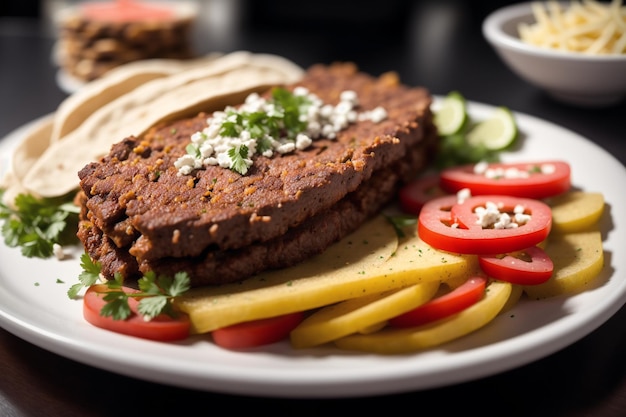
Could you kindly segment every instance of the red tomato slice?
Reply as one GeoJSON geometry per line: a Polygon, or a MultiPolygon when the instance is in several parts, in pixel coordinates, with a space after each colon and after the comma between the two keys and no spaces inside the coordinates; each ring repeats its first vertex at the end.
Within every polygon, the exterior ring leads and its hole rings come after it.
{"type": "Polygon", "coordinates": [[[440,174],[441,178],[440,183],[442,189],[449,193],[455,193],[464,188],[470,189],[472,195],[500,194],[526,198],[541,199],[561,194],[569,190],[571,186],[571,171],[570,166],[567,162],[559,161],[544,161],[540,162],[514,163],[494,163],[486,164],[490,172],[524,172],[528,175],[526,178],[518,177],[497,176],[492,178],[484,173],[478,174],[474,172],[475,164],[459,166],[443,170],[440,174]]]}
{"type": "Polygon", "coordinates": [[[389,325],[395,327],[415,327],[447,317],[462,311],[479,301],[483,296],[487,283],[487,279],[483,277],[477,276],[468,279],[466,282],[445,295],[435,298],[416,308],[393,318],[388,321],[389,325]]]}
{"type": "MultiPolygon", "coordinates": [[[[181,340],[190,336],[190,322],[188,316],[181,313],[179,317],[175,318],[165,315],[158,316],[147,322],[137,311],[138,300],[134,299],[129,299],[129,305],[132,311],[131,316],[125,320],[116,320],[108,316],[103,316],[99,313],[106,303],[103,299],[103,293],[108,291],[108,287],[104,285],[93,285],[87,289],[84,297],[83,306],[83,313],[85,320],[94,326],[119,333],[147,339],[162,341],[168,341],[181,340]]],[[[130,288],[125,288],[124,291],[133,292],[138,291],[130,288]]]]}
{"type": "Polygon", "coordinates": [[[552,260],[549,257],[542,249],[536,246],[532,246],[522,251],[502,256],[479,256],[478,259],[481,269],[489,276],[499,280],[521,285],[533,285],[540,284],[547,281],[552,275],[554,267],[552,260]]]}
{"type": "Polygon", "coordinates": [[[421,209],[426,202],[438,197],[450,194],[443,191],[439,185],[440,179],[439,174],[432,174],[421,178],[419,178],[405,185],[400,189],[398,194],[400,206],[402,210],[410,214],[418,215],[421,209]]]}
{"type": "Polygon", "coordinates": [[[274,317],[246,322],[237,324],[214,330],[212,334],[213,339],[216,344],[222,347],[230,349],[243,349],[265,345],[277,342],[286,338],[289,334],[304,318],[304,312],[297,312],[274,317]]]}
{"type": "Polygon", "coordinates": [[[421,239],[435,248],[449,252],[466,254],[489,255],[519,251],[538,244],[547,237],[551,229],[552,222],[551,209],[544,203],[537,200],[503,196],[485,196],[471,197],[462,203],[450,204],[457,199],[454,195],[431,200],[422,209],[418,218],[418,233],[421,239]],[[504,204],[501,211],[512,211],[515,206],[519,204],[525,207],[525,213],[530,215],[530,221],[516,228],[501,229],[485,228],[476,223],[478,216],[474,213],[474,209],[479,206],[484,206],[487,201],[504,204]]]}

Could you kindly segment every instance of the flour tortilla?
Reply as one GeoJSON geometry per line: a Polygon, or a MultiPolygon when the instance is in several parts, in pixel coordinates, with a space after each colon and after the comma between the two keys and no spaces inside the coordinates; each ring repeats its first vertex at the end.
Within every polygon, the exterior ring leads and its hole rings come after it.
{"type": "Polygon", "coordinates": [[[103,77],[87,84],[63,101],[55,113],[51,138],[51,142],[56,142],[75,129],[86,119],[101,107],[142,85],[152,80],[172,75],[191,68],[200,67],[222,55],[218,53],[214,53],[196,59],[186,60],[162,59],[153,59],[133,62],[117,67],[109,72],[103,77]]]}
{"type": "Polygon", "coordinates": [[[254,91],[262,91],[272,86],[296,82],[302,77],[304,70],[290,61],[278,56],[240,51],[217,58],[198,68],[194,68],[166,77],[155,79],[144,84],[110,102],[89,116],[82,124],[60,140],[52,143],[31,167],[21,181],[21,185],[30,193],[42,197],[53,197],[67,194],[78,187],[77,172],[90,162],[98,159],[107,153],[112,145],[131,135],[139,136],[157,123],[177,118],[195,115],[200,111],[212,111],[222,109],[225,105],[240,103],[245,96],[254,91]]]}
{"type": "Polygon", "coordinates": [[[50,139],[53,123],[53,115],[51,114],[34,121],[22,128],[24,132],[18,133],[23,139],[17,143],[9,160],[5,170],[0,178],[0,189],[4,190],[2,201],[7,206],[13,207],[15,198],[21,193],[28,192],[21,185],[21,179],[50,144],[50,139]]]}
{"type": "Polygon", "coordinates": [[[105,105],[145,83],[154,79],[169,76],[192,68],[202,66],[223,54],[216,53],[188,61],[158,59],[132,62],[117,68],[102,78],[87,84],[81,90],[64,100],[53,115],[39,121],[27,130],[24,138],[17,146],[12,156],[12,176],[3,179],[3,188],[7,189],[5,200],[24,191],[23,187],[17,185],[21,183],[30,168],[41,156],[51,144],[61,139],[75,129],[92,114],[105,105]]]}
{"type": "Polygon", "coordinates": [[[53,116],[50,115],[36,121],[25,131],[23,140],[19,142],[13,151],[11,163],[12,172],[18,180],[23,178],[34,164],[50,145],[51,133],[53,129],[53,116]]]}

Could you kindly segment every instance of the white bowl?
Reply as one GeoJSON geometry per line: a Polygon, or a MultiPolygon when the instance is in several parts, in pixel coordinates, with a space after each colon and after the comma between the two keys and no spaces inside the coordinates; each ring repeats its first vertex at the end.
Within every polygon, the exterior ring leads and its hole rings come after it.
{"type": "Polygon", "coordinates": [[[523,42],[518,35],[518,26],[520,22],[533,23],[535,19],[531,9],[531,3],[521,3],[501,8],[493,12],[484,20],[482,28],[484,37],[492,45],[499,56],[519,77],[532,84],[543,89],[555,99],[569,104],[586,107],[601,107],[616,104],[626,97],[626,55],[590,55],[574,52],[568,52],[539,47],[523,42]]]}

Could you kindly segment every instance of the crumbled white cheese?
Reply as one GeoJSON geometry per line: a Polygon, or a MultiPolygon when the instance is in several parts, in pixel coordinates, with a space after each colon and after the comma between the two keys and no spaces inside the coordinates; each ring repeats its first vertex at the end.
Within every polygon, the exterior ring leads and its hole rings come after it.
{"type": "Polygon", "coordinates": [[[387,113],[384,108],[379,106],[374,109],[370,111],[363,112],[358,115],[358,120],[361,121],[369,120],[375,123],[379,123],[387,118],[387,113]]]}
{"type": "Polygon", "coordinates": [[[457,203],[461,204],[466,200],[471,197],[471,190],[468,188],[463,188],[456,193],[457,199],[457,203]]]}
{"type": "Polygon", "coordinates": [[[474,165],[474,169],[473,170],[475,174],[480,175],[484,174],[488,168],[490,164],[484,161],[481,161],[474,165]]]}
{"type": "Polygon", "coordinates": [[[553,174],[556,170],[556,166],[553,164],[542,164],[540,168],[541,169],[541,173],[546,175],[553,174]]]}
{"type": "Polygon", "coordinates": [[[482,161],[474,165],[473,170],[474,174],[483,176],[490,179],[520,179],[529,178],[534,173],[551,174],[555,172],[556,168],[553,164],[541,164],[540,166],[532,165],[528,166],[526,169],[522,169],[515,167],[490,167],[489,163],[482,161]]]}
{"type": "Polygon", "coordinates": [[[53,246],[53,252],[55,256],[58,260],[63,260],[65,256],[65,254],[63,248],[60,244],[56,243],[54,243],[53,246]]]}
{"type": "Polygon", "coordinates": [[[530,215],[524,213],[526,209],[521,205],[515,205],[513,212],[513,217],[505,212],[501,212],[502,206],[490,201],[487,201],[484,208],[480,206],[474,209],[474,212],[477,216],[476,224],[480,224],[482,228],[505,229],[509,229],[516,228],[527,223],[532,219],[530,215]]]}
{"type": "Polygon", "coordinates": [[[188,154],[180,157],[174,164],[180,175],[188,175],[194,170],[205,166],[216,165],[232,169],[235,163],[240,162],[237,171],[244,175],[252,164],[252,156],[256,154],[260,141],[263,148],[259,153],[266,157],[272,157],[275,153],[284,154],[305,149],[311,145],[315,139],[322,138],[335,139],[338,133],[357,121],[368,120],[378,123],[388,118],[386,110],[381,107],[359,113],[354,109],[360,104],[355,91],[348,90],[341,93],[339,103],[335,106],[324,103],[307,89],[301,86],[295,88],[292,94],[297,97],[304,97],[306,105],[300,106],[298,119],[305,126],[303,131],[295,133],[295,137],[273,137],[266,134],[260,138],[253,138],[247,124],[239,125],[238,117],[243,114],[262,113],[280,119],[283,115],[283,109],[255,93],[249,94],[240,108],[228,107],[223,111],[214,112],[207,120],[207,127],[191,136],[191,142],[187,149],[188,154]],[[232,123],[238,126],[237,137],[226,137],[221,135],[223,123],[232,123]],[[235,150],[237,162],[228,153],[235,150]],[[245,163],[245,168],[240,164],[245,163]]]}

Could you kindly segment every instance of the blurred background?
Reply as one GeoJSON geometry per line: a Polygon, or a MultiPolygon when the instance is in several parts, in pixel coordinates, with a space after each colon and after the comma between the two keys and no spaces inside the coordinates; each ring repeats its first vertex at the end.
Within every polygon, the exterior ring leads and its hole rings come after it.
{"type": "MultiPolygon", "coordinates": [[[[480,0],[469,2],[461,0],[366,0],[360,1],[318,0],[311,2],[284,0],[197,0],[198,14],[193,30],[193,47],[198,55],[215,51],[226,52],[243,49],[261,53],[272,53],[284,56],[304,67],[320,62],[354,61],[365,71],[376,74],[391,70],[398,72],[405,83],[416,85],[426,85],[434,94],[446,94],[451,88],[466,90],[477,83],[489,81],[489,72],[482,66],[487,64],[474,58],[486,52],[492,54],[481,33],[481,22],[487,14],[497,8],[513,1],[480,0]],[[472,71],[459,71],[458,62],[471,64],[472,71]]],[[[49,67],[30,69],[31,74],[38,74],[37,79],[30,81],[32,87],[50,88],[49,77],[55,77],[55,64],[52,53],[59,31],[54,19],[60,10],[78,4],[79,0],[1,0],[0,5],[0,32],[3,36],[0,48],[22,61],[20,66],[49,61],[49,67]],[[24,57],[23,50],[28,50],[30,56],[24,57]]],[[[15,84],[15,74],[9,74],[0,67],[0,87],[5,83],[15,84]]],[[[13,101],[1,100],[0,111],[15,111],[13,101]]],[[[49,92],[49,96],[56,94],[59,102],[66,91],[49,92]]],[[[55,108],[40,108],[39,113],[44,114],[55,108]]],[[[7,133],[0,125],[0,135],[7,133]]]]}

